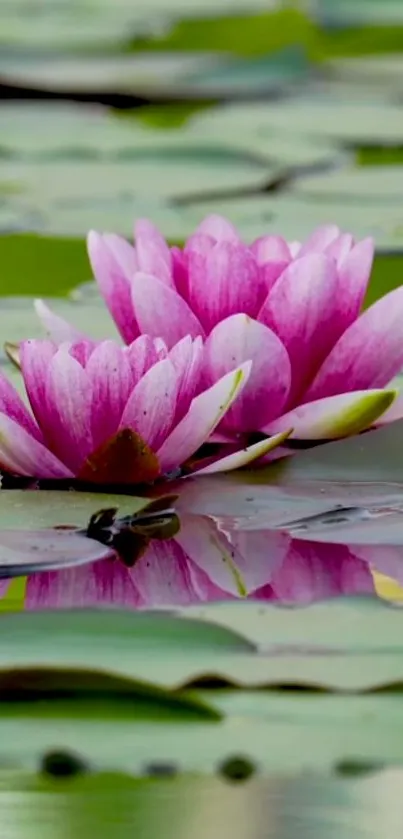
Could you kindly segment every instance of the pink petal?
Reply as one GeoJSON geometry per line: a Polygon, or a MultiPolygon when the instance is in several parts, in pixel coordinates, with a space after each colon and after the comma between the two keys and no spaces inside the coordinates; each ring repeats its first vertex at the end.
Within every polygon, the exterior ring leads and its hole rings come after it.
{"type": "Polygon", "coordinates": [[[197,314],[207,333],[221,320],[233,314],[241,312],[254,317],[257,313],[266,293],[266,286],[260,275],[255,258],[245,246],[224,241],[216,244],[206,257],[197,262],[189,261],[189,301],[197,314]]]}
{"type": "Polygon", "coordinates": [[[227,472],[242,468],[266,456],[275,449],[280,446],[289,436],[293,429],[289,428],[283,432],[272,436],[247,447],[223,456],[219,456],[207,465],[201,468],[196,468],[191,476],[212,474],[220,472],[227,472]]]}
{"type": "Polygon", "coordinates": [[[283,273],[287,267],[289,263],[285,262],[274,262],[272,263],[268,263],[260,267],[259,272],[260,278],[264,285],[266,293],[270,292],[276,282],[283,273]]]}
{"type": "Polygon", "coordinates": [[[288,246],[291,254],[292,259],[296,259],[299,254],[301,250],[302,246],[302,244],[298,241],[294,241],[292,242],[288,242],[288,246]]]}
{"type": "Polygon", "coordinates": [[[203,363],[203,342],[201,337],[196,338],[193,342],[189,335],[185,337],[169,351],[169,358],[175,370],[177,378],[177,402],[175,420],[177,423],[182,418],[189,408],[191,402],[197,392],[200,382],[203,363]]]}
{"type": "Polygon", "coordinates": [[[45,393],[46,389],[46,379],[49,367],[53,358],[57,351],[57,346],[51,341],[27,340],[20,343],[20,355],[21,367],[25,386],[30,403],[35,416],[42,430],[46,429],[48,422],[48,416],[45,393]]]}
{"type": "Polygon", "coordinates": [[[317,228],[311,235],[302,245],[297,255],[300,257],[312,252],[323,252],[328,248],[330,244],[340,236],[340,229],[335,225],[325,225],[317,228]]]}
{"type": "Polygon", "coordinates": [[[291,380],[291,366],[287,352],[277,335],[264,325],[243,314],[236,314],[222,321],[215,327],[206,341],[204,353],[204,368],[206,381],[209,385],[246,360],[252,360],[252,369],[246,386],[240,396],[227,413],[222,424],[222,430],[241,432],[257,431],[281,412],[288,398],[291,380]]]}
{"type": "Polygon", "coordinates": [[[196,234],[201,234],[212,237],[217,242],[225,241],[239,243],[240,239],[238,232],[233,224],[226,218],[217,214],[211,214],[204,219],[199,225],[196,230],[196,234]]]}
{"type": "Polygon", "coordinates": [[[209,435],[213,432],[232,403],[241,391],[249,376],[251,367],[250,363],[246,363],[222,378],[210,388],[194,398],[188,412],[171,433],[157,453],[162,472],[167,472],[181,465],[192,456],[209,437],[209,435]]]}
{"type": "Polygon", "coordinates": [[[189,280],[190,272],[195,273],[204,271],[207,256],[214,247],[216,243],[215,239],[208,235],[196,233],[187,240],[179,262],[179,256],[176,257],[175,272],[175,284],[178,291],[188,302],[189,298],[189,280]]]}
{"type": "Polygon", "coordinates": [[[94,448],[96,448],[116,433],[126,404],[134,385],[134,379],[128,357],[122,348],[112,341],[105,341],[100,344],[92,354],[86,368],[86,372],[90,383],[89,387],[92,392],[92,418],[91,422],[94,448]]]}
{"type": "Polygon", "coordinates": [[[135,233],[136,251],[138,263],[138,271],[154,275],[168,285],[172,285],[172,259],[170,250],[164,238],[155,226],[149,221],[145,219],[139,219],[135,224],[135,233]]]}
{"type": "Polygon", "coordinates": [[[57,345],[65,342],[73,343],[87,338],[84,335],[63,318],[55,314],[42,300],[38,299],[34,301],[34,306],[37,314],[42,323],[47,334],[57,345]]]}
{"type": "Polygon", "coordinates": [[[287,263],[291,261],[291,253],[288,244],[281,236],[275,235],[267,235],[259,238],[254,241],[250,248],[256,259],[258,265],[261,266],[269,262],[280,263],[287,263]]]}
{"type": "Polygon", "coordinates": [[[264,433],[273,434],[293,428],[291,438],[305,440],[329,440],[358,434],[370,427],[386,412],[395,399],[396,391],[372,390],[356,391],[329,397],[303,404],[269,423],[264,429],[264,433]]]}
{"type": "Polygon", "coordinates": [[[185,553],[175,540],[171,539],[166,541],[152,541],[147,551],[129,571],[130,577],[136,589],[139,593],[145,605],[153,607],[190,604],[198,600],[192,584],[192,579],[185,553]]]}
{"type": "MultiPolygon", "coordinates": [[[[216,239],[210,235],[196,232],[196,233],[189,237],[185,244],[184,251],[184,255],[198,255],[206,258],[216,243],[216,239]]],[[[236,240],[237,244],[238,240],[236,240]]]]}
{"type": "Polygon", "coordinates": [[[181,296],[187,299],[188,293],[188,257],[179,247],[173,246],[171,250],[172,269],[173,285],[181,296]]]}
{"type": "Polygon", "coordinates": [[[88,340],[84,340],[73,344],[69,344],[66,348],[70,355],[77,360],[82,367],[85,368],[92,354],[95,349],[100,344],[97,342],[88,340]]]}
{"type": "Polygon", "coordinates": [[[351,554],[346,546],[315,543],[298,540],[293,540],[286,558],[283,564],[274,576],[271,582],[273,593],[278,600],[292,604],[297,603],[308,603],[342,595],[352,594],[373,593],[374,589],[372,576],[366,563],[351,554]]]}
{"type": "Polygon", "coordinates": [[[347,257],[354,245],[354,240],[352,235],[348,233],[342,233],[334,239],[325,249],[326,255],[333,258],[339,266],[342,261],[347,257]]]}
{"type": "Polygon", "coordinates": [[[3,468],[13,474],[37,478],[51,478],[62,479],[72,477],[72,472],[40,442],[29,434],[25,429],[12,419],[4,414],[0,413],[0,463],[3,468]]]}
{"type": "Polygon", "coordinates": [[[50,364],[47,376],[45,397],[47,414],[46,439],[50,447],[68,466],[76,474],[88,456],[94,448],[94,444],[91,427],[92,423],[92,399],[91,382],[85,370],[64,349],[60,349],[53,358],[50,364]]]}
{"type": "Polygon", "coordinates": [[[342,392],[384,387],[403,368],[403,337],[402,330],[403,308],[403,287],[399,287],[378,301],[368,309],[345,331],[323,363],[312,384],[304,397],[305,401],[310,401],[342,392]]]}
{"type": "Polygon", "coordinates": [[[345,313],[346,328],[355,321],[359,314],[364,300],[372,268],[374,253],[374,244],[372,239],[369,238],[358,242],[340,262],[338,267],[339,277],[339,295],[343,302],[343,306],[345,313]]]}
{"type": "Polygon", "coordinates": [[[177,390],[177,377],[174,367],[168,359],[164,359],[151,367],[134,388],[121,417],[120,428],[129,428],[137,432],[153,451],[162,445],[173,424],[176,410],[177,390]]]}
{"type": "Polygon", "coordinates": [[[181,517],[181,530],[175,538],[185,552],[210,578],[216,586],[237,596],[245,596],[251,591],[269,581],[276,568],[282,563],[287,552],[290,537],[282,533],[265,530],[259,531],[234,531],[226,532],[218,527],[212,518],[186,514],[181,517]]]}
{"type": "Polygon", "coordinates": [[[102,237],[105,245],[114,259],[117,265],[121,270],[123,276],[130,280],[130,279],[138,268],[138,262],[135,248],[125,239],[118,235],[105,233],[102,237]]]}
{"type": "MultiPolygon", "coordinates": [[[[92,269],[102,295],[124,341],[129,344],[140,333],[133,311],[131,296],[130,275],[126,273],[128,266],[128,258],[126,247],[130,247],[127,242],[123,245],[124,240],[114,236],[111,243],[111,236],[104,237],[92,230],[87,236],[87,248],[92,269]],[[118,250],[119,260],[115,255],[118,250]],[[124,258],[122,252],[125,247],[124,258]]],[[[135,266],[135,254],[132,262],[135,266]]]]}
{"type": "Polygon", "coordinates": [[[403,545],[385,545],[373,544],[358,545],[354,544],[350,548],[369,568],[390,578],[401,586],[403,585],[403,545]]]}
{"type": "Polygon", "coordinates": [[[106,606],[121,606],[137,608],[143,604],[142,599],[131,580],[126,568],[120,561],[107,560],[60,571],[34,574],[28,577],[26,591],[25,606],[27,610],[46,609],[95,607],[106,606]]]}
{"type": "Polygon", "coordinates": [[[33,437],[40,440],[42,437],[38,427],[15,388],[4,375],[0,371],[0,412],[5,414],[21,426],[33,437]]]}
{"type": "Polygon", "coordinates": [[[188,335],[194,338],[203,334],[203,330],[198,320],[186,302],[177,292],[165,285],[162,281],[151,275],[136,273],[132,283],[132,301],[134,309],[141,331],[153,337],[162,337],[169,348],[173,347],[180,339],[188,335]]]}
{"type": "Polygon", "coordinates": [[[161,359],[161,350],[158,345],[156,340],[147,335],[141,335],[131,344],[124,349],[130,364],[134,384],[155,364],[161,359]]]}
{"type": "Polygon", "coordinates": [[[214,583],[209,574],[204,571],[191,559],[187,556],[187,561],[191,584],[194,595],[194,602],[206,602],[230,600],[235,599],[238,595],[234,595],[227,590],[222,589],[214,583]]]}
{"type": "Polygon", "coordinates": [[[339,286],[335,262],[322,254],[311,253],[292,262],[275,284],[268,296],[259,314],[259,319],[277,334],[288,351],[292,369],[292,384],[288,403],[291,407],[310,383],[321,364],[343,331],[345,324],[345,315],[343,303],[338,294],[339,286]]]}

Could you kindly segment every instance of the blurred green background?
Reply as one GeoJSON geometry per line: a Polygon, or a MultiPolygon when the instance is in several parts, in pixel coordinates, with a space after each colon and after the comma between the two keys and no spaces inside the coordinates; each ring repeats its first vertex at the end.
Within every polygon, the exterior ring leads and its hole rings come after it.
{"type": "Polygon", "coordinates": [[[403,242],[403,52],[403,8],[400,0],[314,0],[303,2],[277,2],[273,0],[192,0],[141,0],[135,3],[117,0],[2,0],[0,11],[0,225],[1,292],[58,295],[90,277],[82,239],[89,228],[114,230],[130,236],[134,217],[150,216],[171,241],[181,242],[206,213],[221,212],[233,220],[248,240],[270,229],[292,239],[305,237],[318,223],[335,222],[359,236],[374,235],[379,250],[369,301],[400,283],[403,242]]]}

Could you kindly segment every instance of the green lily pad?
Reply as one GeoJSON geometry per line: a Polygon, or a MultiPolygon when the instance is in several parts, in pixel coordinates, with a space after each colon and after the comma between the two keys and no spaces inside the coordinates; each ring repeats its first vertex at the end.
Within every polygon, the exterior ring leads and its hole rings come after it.
{"type": "MultiPolygon", "coordinates": [[[[284,236],[289,241],[297,240],[301,241],[308,237],[316,227],[328,223],[335,223],[343,230],[351,231],[358,239],[373,236],[379,253],[398,252],[403,249],[403,214],[397,202],[383,205],[381,214],[377,202],[361,201],[358,208],[352,201],[335,200],[330,196],[316,197],[303,193],[305,181],[315,189],[316,180],[326,176],[317,175],[312,177],[302,177],[292,181],[290,185],[292,189],[274,196],[262,194],[249,197],[237,197],[205,201],[201,200],[189,206],[188,219],[195,227],[208,213],[220,213],[226,216],[235,224],[246,241],[252,241],[256,238],[269,232],[284,236]]],[[[390,272],[386,270],[384,279],[385,289],[380,288],[379,296],[389,290],[388,285],[390,272]]],[[[342,176],[342,171],[329,176],[332,183],[342,176]]],[[[396,279],[395,285],[399,285],[402,279],[396,279]]],[[[368,172],[366,168],[359,171],[368,172]]]]}
{"type": "Polygon", "coordinates": [[[107,93],[149,96],[170,95],[176,99],[179,95],[197,98],[235,97],[249,90],[260,93],[270,93],[300,84],[309,77],[310,65],[302,49],[297,47],[289,47],[282,51],[245,59],[233,57],[221,50],[212,52],[142,53],[96,56],[57,55],[51,61],[49,57],[21,61],[7,56],[0,63],[0,74],[10,84],[49,90],[60,94],[64,92],[91,93],[101,96],[107,93]]]}
{"type": "Polygon", "coordinates": [[[364,759],[342,763],[339,774],[331,774],[299,772],[288,777],[281,774],[268,778],[259,777],[257,766],[255,774],[247,783],[230,783],[231,777],[196,777],[133,779],[118,773],[110,773],[66,779],[38,778],[28,773],[4,773],[1,801],[3,818],[11,836],[32,839],[37,835],[58,837],[68,828],[74,835],[108,839],[112,834],[121,839],[131,835],[140,836],[144,839],[176,839],[194,829],[198,835],[201,818],[205,834],[215,839],[220,835],[236,835],[237,839],[264,836],[269,828],[290,835],[320,836],[327,839],[335,835],[340,839],[359,839],[367,833],[368,839],[375,839],[377,831],[394,839],[400,837],[392,814],[401,812],[401,770],[396,767],[381,771],[377,760],[373,765],[364,759]],[[361,777],[342,777],[342,768],[350,766],[358,776],[361,767],[361,777]]]}
{"type": "MultiPolygon", "coordinates": [[[[381,93],[396,96],[402,92],[403,84],[402,80],[403,58],[399,53],[386,55],[352,56],[344,58],[340,57],[327,61],[326,68],[331,71],[332,77],[349,85],[354,85],[356,90],[359,86],[372,90],[372,95],[381,93]]],[[[400,22],[403,22],[403,14],[400,22]]]]}
{"type": "Polygon", "coordinates": [[[129,515],[139,511],[147,504],[149,499],[126,495],[84,492],[75,492],[52,490],[31,491],[15,490],[8,490],[1,493],[0,526],[4,528],[20,528],[28,530],[65,525],[84,527],[88,524],[90,518],[98,509],[118,507],[119,516],[129,515]]]}
{"type": "Polygon", "coordinates": [[[185,135],[206,141],[227,143],[228,147],[253,153],[263,158],[276,160],[288,167],[336,165],[348,161],[348,155],[328,139],[305,136],[300,132],[296,135],[285,126],[278,130],[273,124],[273,103],[259,102],[253,102],[220,106],[205,110],[191,119],[185,129],[185,135]]]}
{"type": "Polygon", "coordinates": [[[309,91],[304,95],[297,98],[286,99],[272,106],[270,113],[272,130],[287,131],[296,136],[307,136],[320,137],[354,146],[377,142],[383,145],[395,145],[401,143],[403,132],[403,116],[400,108],[396,105],[385,102],[381,99],[369,101],[363,100],[357,87],[355,98],[345,99],[332,95],[325,89],[321,92],[309,91]]]}
{"type": "MultiPolygon", "coordinates": [[[[403,186],[403,166],[396,165],[388,166],[375,166],[353,169],[349,169],[336,173],[323,174],[312,177],[304,176],[296,180],[293,184],[293,190],[310,200],[320,201],[324,199],[327,203],[348,202],[353,206],[360,206],[372,201],[377,203],[378,212],[383,205],[390,207],[394,205],[400,206],[403,186]]],[[[402,139],[403,137],[403,122],[402,124],[402,139]]]]}
{"type": "Polygon", "coordinates": [[[385,0],[381,3],[376,0],[355,0],[354,5],[347,0],[318,0],[316,11],[322,22],[326,25],[331,26],[340,25],[344,27],[369,25],[373,27],[385,25],[403,25],[403,11],[399,0],[385,0]]]}
{"type": "Polygon", "coordinates": [[[136,216],[148,216],[161,225],[164,233],[171,238],[187,235],[185,213],[166,205],[164,201],[236,189],[258,190],[278,176],[279,165],[264,164],[234,155],[224,149],[199,149],[167,148],[162,150],[139,153],[128,161],[111,161],[106,165],[97,161],[57,161],[32,163],[24,161],[0,164],[0,193],[6,206],[16,212],[20,206],[25,215],[29,207],[31,214],[30,230],[61,235],[85,235],[90,228],[111,229],[128,234],[136,216]]]}
{"type": "MultiPolygon", "coordinates": [[[[101,0],[89,0],[52,3],[52,0],[45,0],[38,9],[27,8],[22,0],[6,0],[2,3],[1,12],[0,43],[22,49],[43,48],[48,52],[69,48],[78,49],[109,47],[120,42],[126,43],[130,38],[159,35],[169,29],[169,24],[179,18],[204,16],[209,13],[216,16],[228,12],[247,11],[249,15],[262,9],[267,10],[267,0],[253,0],[245,7],[245,0],[221,0],[218,4],[212,0],[199,0],[190,6],[183,0],[151,0],[151,4],[143,0],[133,5],[123,0],[118,0],[113,8],[101,0]]],[[[276,0],[272,0],[271,5],[276,6],[276,0]]]]}
{"type": "Polygon", "coordinates": [[[19,772],[33,770],[57,742],[60,753],[78,755],[82,764],[98,771],[118,771],[142,775],[149,766],[172,766],[174,772],[215,773],[239,755],[247,760],[252,769],[265,775],[306,771],[330,772],[339,764],[361,760],[362,764],[383,765],[400,763],[403,758],[402,744],[396,733],[402,722],[401,696],[331,697],[305,695],[298,698],[267,693],[227,692],[220,695],[213,691],[195,693],[193,702],[161,692],[159,700],[150,691],[148,710],[141,702],[142,696],[106,702],[94,700],[92,719],[84,700],[58,703],[58,709],[42,699],[38,711],[29,703],[0,706],[0,727],[3,761],[18,766],[19,772]],[[214,722],[213,708],[217,715],[224,712],[225,718],[220,722],[214,722]],[[159,708],[160,722],[154,720],[159,708]],[[23,726],[24,738],[19,737],[23,726]]]}
{"type": "Polygon", "coordinates": [[[304,477],[306,481],[329,483],[334,482],[343,483],[346,487],[361,484],[364,493],[370,485],[388,484],[396,490],[401,491],[403,475],[403,419],[384,427],[356,437],[330,443],[312,450],[299,453],[297,457],[284,460],[270,467],[269,474],[275,479],[280,479],[282,484],[304,477]]]}
{"type": "Polygon", "coordinates": [[[400,692],[403,681],[403,649],[401,641],[401,611],[370,600],[323,603],[307,609],[285,609],[250,603],[210,604],[173,613],[151,612],[135,613],[90,611],[34,613],[0,616],[3,643],[0,652],[0,764],[32,772],[56,746],[61,753],[77,755],[82,766],[99,771],[117,770],[142,775],[148,766],[170,766],[179,772],[212,772],[239,756],[264,773],[310,770],[328,771],[348,763],[385,764],[403,761],[402,741],[395,735],[402,715],[400,694],[386,693],[324,695],[316,692],[317,688],[353,691],[365,691],[393,684],[400,692]],[[177,686],[204,677],[210,680],[215,677],[246,686],[278,685],[276,691],[214,690],[200,683],[198,689],[176,692],[177,686]],[[282,693],[280,685],[300,685],[313,690],[282,693]]]}
{"type": "Polygon", "coordinates": [[[219,720],[222,716],[221,712],[209,706],[205,699],[201,699],[130,679],[111,676],[100,671],[47,668],[14,668],[9,671],[0,671],[0,717],[10,714],[10,706],[14,706],[15,715],[25,716],[29,710],[30,716],[44,717],[76,716],[83,718],[100,712],[112,718],[116,713],[132,720],[149,720],[158,719],[161,723],[171,719],[198,721],[203,720],[219,720]]]}
{"type": "Polygon", "coordinates": [[[26,666],[96,669],[169,688],[191,685],[203,678],[217,678],[239,686],[295,685],[332,690],[364,691],[403,682],[403,653],[400,637],[401,612],[376,600],[338,600],[293,610],[250,601],[211,603],[170,614],[161,612],[87,611],[4,613],[0,615],[0,626],[4,643],[0,653],[0,670],[26,666]]]}

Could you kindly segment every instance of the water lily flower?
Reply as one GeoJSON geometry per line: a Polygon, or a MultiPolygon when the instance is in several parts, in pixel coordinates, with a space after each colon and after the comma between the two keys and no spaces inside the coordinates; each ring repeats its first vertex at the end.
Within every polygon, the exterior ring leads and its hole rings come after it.
{"type": "Polygon", "coordinates": [[[302,604],[349,594],[374,594],[374,582],[369,565],[345,545],[328,545],[292,539],[284,533],[268,530],[223,532],[211,517],[182,515],[180,533],[172,539],[152,542],[142,557],[130,569],[118,560],[105,560],[58,571],[39,572],[28,577],[25,605],[29,609],[89,607],[104,605],[116,605],[137,609],[188,605],[193,603],[242,599],[248,598],[290,604],[302,604]]]}
{"type": "MultiPolygon", "coordinates": [[[[168,351],[163,341],[141,336],[128,346],[123,348],[111,340],[96,344],[88,341],[58,346],[50,341],[26,341],[21,344],[20,355],[22,374],[32,414],[6,377],[0,375],[0,468],[13,474],[43,479],[77,479],[100,484],[131,484],[152,481],[185,465],[210,436],[246,383],[250,370],[250,361],[237,366],[209,386],[203,386],[200,381],[203,353],[202,339],[185,337],[168,351]]],[[[210,463],[209,470],[225,470],[244,465],[283,439],[283,434],[227,456],[223,462],[210,463]]]]}
{"type": "MultiPolygon", "coordinates": [[[[403,312],[403,287],[396,289],[361,314],[373,259],[373,240],[358,241],[334,225],[318,228],[304,243],[288,242],[279,235],[262,236],[249,245],[244,244],[232,223],[219,216],[208,216],[182,248],[170,247],[151,222],[140,219],[135,226],[135,247],[117,235],[89,232],[88,254],[98,286],[125,343],[130,343],[142,332],[164,340],[170,349],[187,334],[194,339],[201,336],[205,343],[203,377],[208,386],[250,358],[253,368],[240,397],[225,415],[214,439],[224,442],[250,439],[250,433],[273,434],[292,427],[294,439],[325,440],[356,434],[378,422],[389,422],[403,415],[403,398],[393,404],[398,391],[386,388],[403,366],[403,341],[401,327],[403,312]]],[[[37,310],[55,341],[78,338],[73,328],[38,301],[37,310]]]]}

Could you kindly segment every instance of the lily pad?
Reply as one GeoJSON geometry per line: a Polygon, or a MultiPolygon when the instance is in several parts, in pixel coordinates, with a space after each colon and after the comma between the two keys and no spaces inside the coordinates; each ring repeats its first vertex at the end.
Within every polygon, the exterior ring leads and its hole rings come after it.
{"type": "MultiPolygon", "coordinates": [[[[388,166],[375,166],[353,169],[349,169],[336,173],[323,174],[313,177],[302,177],[294,182],[293,189],[309,200],[315,200],[319,202],[323,199],[329,203],[348,202],[353,206],[360,206],[372,201],[377,203],[378,211],[385,203],[387,207],[400,206],[403,186],[403,166],[396,165],[388,166]]],[[[403,123],[402,125],[402,140],[403,138],[403,123]]]]}
{"type": "Polygon", "coordinates": [[[0,530],[0,579],[7,579],[33,573],[38,571],[57,570],[94,562],[115,556],[113,549],[102,545],[98,542],[74,531],[70,531],[47,528],[41,530],[14,530],[8,529],[0,530]]]}
{"type": "MultiPolygon", "coordinates": [[[[304,176],[290,182],[291,189],[273,196],[263,194],[247,197],[230,197],[214,200],[200,200],[189,206],[188,219],[195,227],[208,213],[219,213],[225,215],[235,224],[246,241],[251,241],[268,232],[283,236],[290,241],[296,240],[300,241],[308,237],[315,228],[325,223],[336,223],[341,229],[351,231],[358,239],[373,235],[378,253],[400,252],[403,248],[403,214],[398,202],[384,204],[380,214],[377,202],[360,201],[358,209],[353,196],[351,201],[335,199],[326,195],[320,196],[304,194],[305,181],[315,190],[317,179],[328,176],[316,175],[311,177],[304,176]]],[[[332,185],[342,176],[342,170],[329,175],[332,185]]],[[[385,271],[385,289],[380,288],[379,296],[388,290],[388,271],[385,271]]],[[[367,172],[367,168],[358,171],[367,172]]],[[[400,284],[400,278],[395,284],[400,284]]]]}
{"type": "Polygon", "coordinates": [[[38,711],[33,704],[2,706],[0,710],[1,755],[3,760],[18,766],[19,772],[33,770],[47,754],[51,754],[57,742],[60,754],[79,756],[82,765],[100,771],[117,771],[139,775],[152,772],[151,767],[173,767],[173,773],[216,773],[228,763],[240,754],[256,772],[266,775],[306,771],[331,772],[339,764],[361,760],[362,764],[379,766],[401,763],[403,755],[401,740],[395,736],[402,718],[401,697],[331,697],[305,696],[298,701],[290,696],[243,692],[218,694],[210,691],[195,693],[193,701],[171,697],[161,691],[153,697],[150,689],[148,708],[144,706],[145,691],[133,700],[93,702],[93,715],[84,701],[59,703],[59,709],[42,700],[38,711]],[[214,700],[217,716],[224,711],[225,717],[221,722],[213,721],[214,700]],[[160,713],[158,725],[153,721],[159,707],[160,713]],[[208,718],[210,694],[212,694],[212,709],[208,718]],[[24,738],[20,738],[21,726],[24,730],[24,738]]]}
{"type": "Polygon", "coordinates": [[[277,165],[264,164],[232,155],[224,149],[187,149],[168,149],[141,153],[127,161],[105,163],[78,161],[42,162],[35,164],[24,161],[0,164],[0,191],[6,206],[16,212],[20,206],[22,212],[27,213],[27,206],[32,211],[30,230],[63,235],[85,235],[89,228],[114,229],[124,234],[130,234],[133,218],[140,215],[152,217],[155,223],[161,224],[164,234],[173,239],[187,234],[185,213],[166,205],[164,201],[231,189],[258,190],[276,178],[279,170],[277,165]]]}
{"type": "Polygon", "coordinates": [[[354,5],[347,0],[318,0],[316,10],[321,22],[328,26],[340,25],[344,27],[353,26],[369,26],[373,27],[385,25],[403,25],[403,12],[399,0],[385,0],[381,3],[376,0],[355,0],[354,5]]]}
{"type": "Polygon", "coordinates": [[[48,91],[58,94],[91,94],[103,102],[106,94],[149,97],[170,96],[175,100],[182,97],[205,98],[223,97],[230,98],[244,95],[248,92],[270,94],[302,84],[309,76],[311,67],[301,47],[289,47],[282,51],[256,57],[236,58],[223,51],[205,52],[169,52],[137,53],[118,55],[88,56],[65,55],[38,57],[28,60],[12,59],[8,54],[0,63],[0,74],[3,80],[9,84],[48,91]]]}
{"type": "Polygon", "coordinates": [[[296,135],[285,126],[278,130],[273,124],[273,103],[261,102],[249,102],[251,103],[234,104],[211,108],[193,117],[185,129],[186,135],[197,137],[201,140],[226,142],[229,148],[253,152],[263,158],[276,160],[289,167],[310,166],[333,166],[348,161],[348,155],[329,139],[305,136],[300,132],[296,135]]]}
{"type": "Polygon", "coordinates": [[[15,490],[8,490],[1,493],[0,527],[5,528],[17,528],[28,530],[66,525],[83,528],[87,526],[90,518],[97,510],[104,508],[118,508],[119,516],[131,515],[143,509],[150,499],[126,495],[99,493],[50,490],[33,491],[15,490]]]}
{"type": "MultiPolygon", "coordinates": [[[[133,5],[124,0],[118,0],[113,8],[102,0],[60,0],[54,3],[50,0],[41,3],[39,10],[28,7],[28,13],[23,0],[4,0],[1,9],[1,43],[14,47],[44,49],[48,52],[69,48],[107,47],[115,43],[126,43],[131,38],[149,36],[164,33],[177,18],[205,16],[207,12],[216,16],[228,12],[240,11],[251,14],[262,9],[267,10],[269,0],[253,0],[246,4],[245,0],[221,0],[218,4],[212,0],[199,0],[190,6],[183,0],[175,0],[171,3],[166,0],[151,0],[150,4],[143,0],[133,5]]],[[[271,0],[269,5],[276,6],[276,0],[271,0]]]]}
{"type": "Polygon", "coordinates": [[[336,482],[343,485],[347,488],[362,485],[363,494],[374,485],[389,485],[389,489],[401,492],[403,468],[402,458],[403,420],[398,420],[390,425],[352,438],[327,444],[309,451],[301,452],[297,457],[284,460],[271,466],[269,473],[274,480],[280,479],[282,484],[286,484],[304,476],[303,480],[315,482],[316,485],[336,482]]]}
{"type": "Polygon", "coordinates": [[[364,691],[403,682],[403,656],[400,638],[401,612],[378,601],[369,599],[360,601],[341,600],[312,605],[309,609],[288,609],[250,601],[221,603],[190,607],[177,615],[159,612],[91,611],[31,612],[0,615],[3,646],[0,652],[0,669],[23,666],[97,669],[170,688],[193,684],[204,678],[217,678],[235,685],[300,685],[331,690],[364,691]]]}
{"type": "MultiPolygon", "coordinates": [[[[352,56],[328,60],[326,66],[330,71],[333,78],[340,80],[350,85],[367,87],[371,89],[372,93],[386,93],[392,96],[400,95],[403,90],[402,74],[403,68],[403,58],[400,53],[386,55],[352,56]]],[[[401,20],[403,25],[403,14],[401,20]]]]}
{"type": "Polygon", "coordinates": [[[296,136],[307,136],[320,137],[338,141],[350,146],[362,145],[370,142],[385,145],[395,145],[401,143],[403,134],[403,116],[401,110],[397,105],[385,103],[380,99],[370,102],[362,100],[357,89],[356,101],[352,98],[346,101],[337,97],[332,98],[328,92],[308,92],[298,98],[286,99],[272,106],[270,113],[272,130],[287,131],[296,136]]]}
{"type": "MultiPolygon", "coordinates": [[[[163,836],[167,839],[183,836],[203,818],[203,830],[213,839],[236,832],[238,839],[263,836],[271,824],[293,836],[299,833],[307,836],[336,834],[341,839],[354,839],[367,833],[369,839],[374,839],[377,830],[393,839],[399,839],[398,826],[394,829],[391,813],[400,813],[402,772],[398,767],[382,770],[378,761],[372,762],[363,758],[344,762],[326,777],[323,773],[296,772],[287,777],[282,773],[263,778],[259,774],[259,767],[245,756],[238,761],[232,750],[233,761],[226,761],[217,768],[222,777],[169,777],[175,770],[172,761],[149,768],[154,777],[138,779],[129,778],[121,773],[87,774],[64,780],[11,771],[3,773],[1,801],[3,817],[11,836],[32,839],[37,831],[45,839],[63,832],[66,827],[77,835],[108,839],[116,829],[118,812],[120,839],[129,833],[147,839],[163,836]],[[251,767],[250,777],[231,778],[231,768],[251,767]],[[167,777],[162,777],[164,766],[167,777]]],[[[365,755],[370,748],[374,735],[369,733],[365,755]]],[[[312,753],[312,747],[301,755],[301,760],[312,753]]]]}

